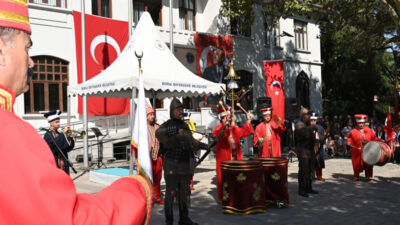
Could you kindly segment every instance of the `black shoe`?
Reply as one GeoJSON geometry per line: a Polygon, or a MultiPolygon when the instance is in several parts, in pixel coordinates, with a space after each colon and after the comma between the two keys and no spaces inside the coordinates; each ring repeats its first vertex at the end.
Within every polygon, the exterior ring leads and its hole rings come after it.
{"type": "Polygon", "coordinates": [[[315,190],[310,190],[308,191],[307,192],[307,193],[312,194],[318,194],[319,192],[315,190]]]}
{"type": "Polygon", "coordinates": [[[183,220],[179,221],[179,225],[198,225],[198,223],[193,222],[193,221],[188,218],[188,219],[183,220]]]}
{"type": "Polygon", "coordinates": [[[307,193],[303,192],[299,192],[298,194],[303,197],[309,197],[309,195],[307,193]]]}

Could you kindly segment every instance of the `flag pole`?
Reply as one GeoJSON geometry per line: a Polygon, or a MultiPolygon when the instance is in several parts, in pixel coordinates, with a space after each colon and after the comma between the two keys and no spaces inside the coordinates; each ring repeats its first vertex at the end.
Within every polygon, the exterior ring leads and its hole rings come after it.
{"type": "MultiPolygon", "coordinates": [[[[137,91],[135,86],[134,88],[133,80],[135,79],[132,79],[132,96],[130,102],[131,107],[130,108],[130,122],[129,129],[132,137],[133,132],[134,122],[134,115],[136,110],[136,106],[134,100],[136,97],[136,93],[137,91]]],[[[129,40],[131,40],[132,36],[132,32],[133,12],[132,1],[130,0],[128,0],[128,12],[129,36],[129,40]]],[[[129,172],[130,176],[131,175],[133,174],[134,162],[135,161],[134,158],[135,157],[132,150],[130,152],[129,172]]]]}
{"type": "MultiPolygon", "coordinates": [[[[82,56],[82,83],[86,81],[86,52],[85,25],[85,0],[81,0],[81,27],[82,56]]],[[[87,114],[87,95],[83,95],[83,130],[87,133],[88,133],[87,122],[88,117],[87,114]]],[[[84,139],[84,169],[86,169],[89,167],[88,158],[88,136],[86,135],[85,134],[84,139]]]]}

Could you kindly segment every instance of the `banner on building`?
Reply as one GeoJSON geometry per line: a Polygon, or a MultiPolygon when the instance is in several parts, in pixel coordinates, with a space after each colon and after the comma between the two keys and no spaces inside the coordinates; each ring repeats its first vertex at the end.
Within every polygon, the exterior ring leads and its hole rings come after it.
{"type": "Polygon", "coordinates": [[[281,60],[279,61],[264,61],[264,68],[266,84],[266,92],[267,96],[271,98],[271,102],[273,109],[273,115],[278,115],[283,121],[285,117],[285,106],[284,83],[284,76],[283,61],[281,60]]]}
{"type": "Polygon", "coordinates": [[[196,53],[197,75],[203,76],[204,71],[208,67],[213,67],[215,64],[215,60],[213,60],[214,56],[215,49],[221,49],[224,53],[224,57],[221,59],[224,66],[224,70],[227,71],[229,64],[231,58],[233,53],[233,40],[232,36],[219,36],[206,34],[196,33],[194,35],[194,40],[196,49],[196,53]]]}
{"type": "MultiPolygon", "coordinates": [[[[86,41],[86,79],[89,80],[111,65],[113,61],[117,58],[129,40],[128,22],[115,20],[91,15],[85,15],[86,41]]],[[[130,106],[129,99],[115,98],[89,97],[87,101],[89,115],[117,115],[128,114],[130,110],[130,106]]],[[[81,13],[73,11],[75,31],[77,68],[78,76],[78,83],[82,83],[82,59],[81,26],[81,13]]],[[[78,113],[82,115],[82,98],[78,97],[78,113]]]]}

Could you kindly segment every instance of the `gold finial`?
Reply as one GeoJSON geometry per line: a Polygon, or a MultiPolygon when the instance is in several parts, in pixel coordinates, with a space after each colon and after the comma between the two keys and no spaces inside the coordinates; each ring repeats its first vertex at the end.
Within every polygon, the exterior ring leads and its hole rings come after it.
{"type": "Polygon", "coordinates": [[[135,49],[135,54],[138,60],[139,66],[139,75],[143,72],[141,66],[141,60],[143,56],[143,52],[142,50],[140,56],[136,51],[135,49]]]}
{"type": "Polygon", "coordinates": [[[240,78],[236,73],[234,67],[233,59],[232,61],[231,59],[230,65],[230,69],[228,75],[224,78],[225,80],[232,79],[240,79],[240,78]]]}

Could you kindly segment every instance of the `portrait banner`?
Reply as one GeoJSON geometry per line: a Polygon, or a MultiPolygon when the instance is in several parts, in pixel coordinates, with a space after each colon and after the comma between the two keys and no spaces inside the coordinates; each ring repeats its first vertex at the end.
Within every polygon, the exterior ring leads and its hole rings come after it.
{"type": "MultiPolygon", "coordinates": [[[[91,15],[85,15],[86,63],[86,80],[89,80],[97,75],[102,71],[112,64],[122,51],[129,39],[128,22],[115,20],[91,15]]],[[[129,99],[115,98],[89,97],[87,101],[88,115],[119,115],[128,114],[130,111],[130,104],[129,99]]],[[[81,13],[73,10],[76,47],[78,83],[82,83],[82,62],[81,13]]],[[[78,97],[78,113],[82,115],[82,98],[78,97]]]]}
{"type": "Polygon", "coordinates": [[[228,69],[230,60],[232,58],[233,48],[233,40],[232,36],[228,36],[218,35],[220,36],[199,33],[195,33],[194,38],[196,50],[196,55],[197,75],[203,76],[204,70],[208,67],[213,67],[213,58],[214,52],[217,48],[224,50],[225,57],[223,63],[225,69],[228,69]]]}
{"type": "Polygon", "coordinates": [[[271,98],[271,102],[273,110],[273,115],[278,115],[283,121],[285,117],[285,106],[284,83],[284,77],[283,60],[277,61],[264,61],[264,68],[266,84],[266,92],[267,96],[271,98]]]}

